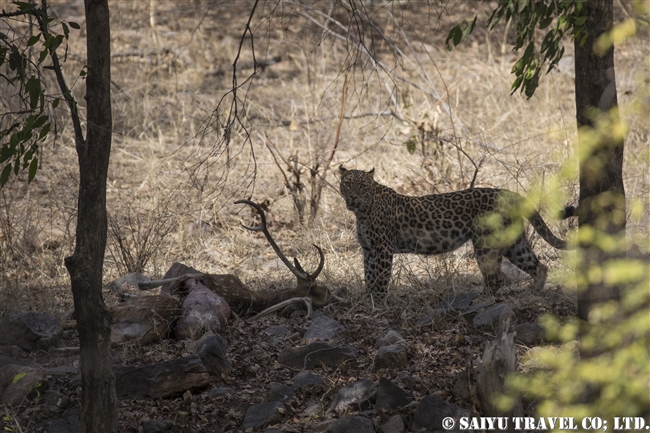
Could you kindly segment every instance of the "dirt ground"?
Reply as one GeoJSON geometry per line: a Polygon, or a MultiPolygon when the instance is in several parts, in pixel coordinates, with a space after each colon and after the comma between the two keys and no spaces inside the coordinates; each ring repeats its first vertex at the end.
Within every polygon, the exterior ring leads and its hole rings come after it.
{"type": "MultiPolygon", "coordinates": [[[[247,34],[243,34],[254,2],[164,1],[111,3],[114,135],[108,184],[109,241],[104,272],[104,283],[136,270],[159,279],[174,261],[205,272],[235,274],[252,288],[291,286],[295,282],[263,238],[240,227],[254,221],[249,209],[232,203],[246,197],[266,206],[272,234],[287,256],[298,256],[306,270],[315,268],[318,258],[311,244],[322,246],[327,261],[319,280],[332,288],[347,287],[352,305],[327,307],[324,312],[347,327],[341,343],[359,348],[359,361],[334,371],[321,371],[330,392],[294,402],[285,416],[281,431],[308,431],[315,420],[300,416],[309,400],[319,400],[327,407],[337,389],[355,379],[410,376],[415,399],[437,392],[457,406],[468,407],[451,393],[454,376],[464,368],[466,352],[477,358],[490,335],[457,317],[428,327],[415,326],[418,320],[446,296],[476,291],[484,302],[506,301],[515,311],[518,323],[535,322],[545,313],[568,317],[576,313],[576,294],[572,279],[572,253],[556,251],[531,232],[532,247],[551,270],[545,291],[533,295],[529,278],[487,297],[470,247],[437,257],[406,255],[397,257],[387,303],[374,306],[364,293],[362,255],[354,234],[354,217],[338,193],[338,166],[375,170],[375,179],[401,193],[417,195],[461,189],[474,185],[506,188],[534,197],[556,234],[567,239],[576,227],[576,221],[554,222],[551,216],[565,204],[577,204],[578,184],[572,46],[566,45],[565,57],[557,69],[543,77],[533,99],[510,93],[513,30],[502,23],[491,32],[484,30],[488,4],[477,9],[459,1],[443,6],[418,2],[367,2],[373,22],[353,21],[345,8],[335,2],[259,2],[247,34]],[[402,372],[373,370],[376,338],[387,328],[397,329],[408,341],[409,367],[402,372]],[[469,40],[449,52],[443,43],[452,25],[479,13],[479,24],[469,40]],[[319,183],[323,187],[316,214],[310,202],[319,183]],[[232,66],[238,56],[235,79],[232,66]]],[[[38,176],[29,186],[22,174],[0,191],[0,319],[25,311],[36,311],[62,318],[73,308],[64,258],[73,252],[78,180],[75,149],[69,120],[61,106],[55,113],[59,135],[42,146],[38,176]]],[[[310,321],[273,315],[253,325],[238,320],[222,332],[235,371],[213,384],[236,390],[211,399],[206,391],[159,401],[121,401],[120,430],[136,432],[144,419],[172,419],[175,431],[218,432],[237,431],[247,407],[265,400],[271,382],[290,384],[295,373],[274,363],[280,350],[299,343],[310,321]],[[271,324],[283,324],[293,332],[276,347],[262,331],[271,324]]],[[[628,227],[631,239],[648,239],[650,128],[636,98],[648,92],[647,31],[616,47],[616,73],[621,116],[627,124],[625,182],[630,212],[628,227]]],[[[85,58],[83,1],[49,1],[59,18],[80,23],[82,31],[72,30],[65,72],[82,106],[85,86],[79,74],[85,58]]],[[[130,343],[115,349],[115,363],[136,364],[169,359],[187,353],[183,342],[167,341],[146,347],[130,343]]],[[[25,431],[43,432],[60,414],[43,411],[32,405],[13,413],[25,431]]],[[[49,367],[75,363],[73,358],[34,354],[32,359],[49,367]]],[[[56,378],[56,386],[77,402],[80,388],[69,388],[69,375],[56,378]]],[[[75,331],[66,331],[63,345],[75,346],[75,331]]],[[[118,302],[115,294],[105,292],[107,305],[118,302]]],[[[624,11],[616,9],[617,20],[624,19],[624,11]]]]}

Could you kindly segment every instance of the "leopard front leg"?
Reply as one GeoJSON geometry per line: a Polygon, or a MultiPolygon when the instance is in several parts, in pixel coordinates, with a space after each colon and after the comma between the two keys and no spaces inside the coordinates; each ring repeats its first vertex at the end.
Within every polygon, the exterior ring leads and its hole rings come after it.
{"type": "Polygon", "coordinates": [[[383,297],[386,295],[392,271],[393,257],[393,253],[386,249],[378,249],[364,248],[364,262],[366,289],[368,293],[376,296],[383,297]]]}

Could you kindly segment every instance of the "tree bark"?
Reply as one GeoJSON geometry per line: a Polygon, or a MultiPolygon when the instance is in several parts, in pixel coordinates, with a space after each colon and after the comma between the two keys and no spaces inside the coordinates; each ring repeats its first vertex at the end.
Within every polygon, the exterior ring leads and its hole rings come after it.
{"type": "Polygon", "coordinates": [[[613,251],[604,251],[599,245],[604,236],[614,236],[623,246],[624,239],[626,210],[623,180],[623,164],[624,140],[615,134],[615,126],[621,122],[618,115],[613,46],[600,56],[594,52],[594,44],[602,34],[610,31],[613,26],[613,0],[588,0],[583,3],[587,14],[585,25],[588,34],[586,42],[582,45],[575,40],[575,80],[576,112],[581,156],[580,167],[580,191],[578,213],[580,231],[584,234],[591,228],[596,230],[592,236],[580,236],[580,248],[582,257],[576,271],[578,283],[578,317],[587,321],[589,312],[595,304],[620,297],[617,289],[607,285],[590,270],[601,266],[607,259],[621,254],[622,248],[618,248],[613,251]],[[596,126],[596,120],[608,116],[610,124],[606,134],[595,140],[588,140],[589,131],[596,126]]]}
{"type": "Polygon", "coordinates": [[[75,253],[64,261],[70,274],[80,342],[80,360],[82,376],[82,408],[79,427],[79,432],[117,432],[117,402],[110,350],[110,318],[102,297],[102,274],[107,235],[106,182],[111,146],[112,122],[110,94],[110,33],[108,0],[85,0],[88,70],[86,81],[87,119],[87,135],[85,140],[79,138],[75,139],[80,171],[75,253]]]}

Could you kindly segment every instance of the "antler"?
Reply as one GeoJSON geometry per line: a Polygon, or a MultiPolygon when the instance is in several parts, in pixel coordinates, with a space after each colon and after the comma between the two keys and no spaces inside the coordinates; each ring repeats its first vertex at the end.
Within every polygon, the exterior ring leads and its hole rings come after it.
{"type": "Polygon", "coordinates": [[[281,251],[279,247],[273,239],[268,230],[265,214],[262,208],[257,204],[249,200],[239,200],[234,203],[237,204],[246,204],[254,208],[260,216],[261,220],[261,226],[253,227],[242,225],[245,228],[251,231],[261,231],[265,236],[272,247],[278,256],[282,261],[291,271],[298,278],[305,281],[314,282],[322,270],[324,265],[324,255],[320,247],[314,244],[313,246],[317,249],[320,257],[320,262],[315,272],[310,274],[305,271],[300,264],[297,258],[294,258],[295,267],[291,263],[281,251]]]}

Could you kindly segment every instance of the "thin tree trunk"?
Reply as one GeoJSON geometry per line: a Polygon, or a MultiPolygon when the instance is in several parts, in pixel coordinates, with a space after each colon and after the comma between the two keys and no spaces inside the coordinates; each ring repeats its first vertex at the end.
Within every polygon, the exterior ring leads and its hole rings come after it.
{"type": "Polygon", "coordinates": [[[111,145],[112,123],[110,92],[110,33],[108,0],[85,0],[88,70],[86,81],[87,119],[87,135],[85,140],[77,138],[76,143],[80,173],[75,253],[66,259],[65,264],[70,274],[80,342],[80,355],[82,378],[82,408],[79,427],[79,432],[117,432],[117,402],[110,350],[110,318],[102,297],[102,273],[107,234],[106,193],[106,182],[111,145]]]}
{"type": "MultiPolygon", "coordinates": [[[[580,230],[584,233],[585,227],[590,227],[604,235],[615,236],[624,241],[626,211],[622,169],[624,146],[624,140],[613,133],[620,120],[616,110],[617,102],[613,46],[602,57],[594,53],[594,44],[602,34],[611,30],[613,23],[613,0],[588,0],[583,4],[587,12],[586,28],[588,35],[586,42],[581,46],[579,42],[575,41],[575,72],[576,114],[581,148],[580,175],[580,192],[578,213],[580,230]],[[595,116],[602,116],[609,112],[612,126],[609,130],[610,135],[599,138],[597,142],[588,142],[585,138],[590,127],[595,127],[595,116]]],[[[600,248],[596,237],[581,237],[580,244],[582,259],[576,271],[578,279],[578,316],[586,321],[593,305],[619,297],[617,289],[607,285],[590,270],[603,264],[607,259],[620,254],[620,250],[607,252],[600,248]]]]}

